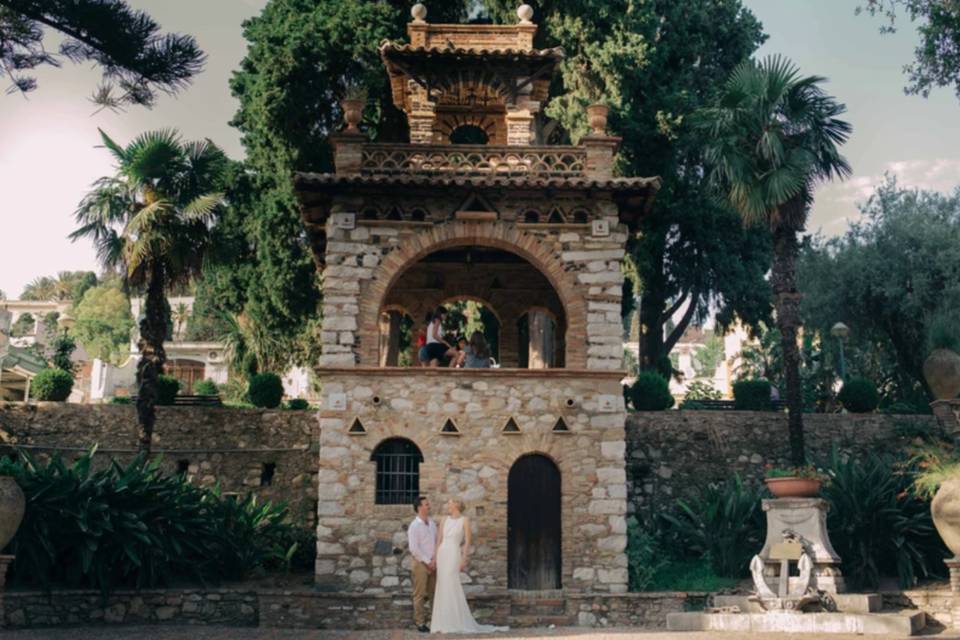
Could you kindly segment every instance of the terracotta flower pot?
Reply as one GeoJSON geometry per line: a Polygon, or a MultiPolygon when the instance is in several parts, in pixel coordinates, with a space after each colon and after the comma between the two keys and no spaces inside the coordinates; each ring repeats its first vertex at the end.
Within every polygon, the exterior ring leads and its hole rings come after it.
{"type": "Polygon", "coordinates": [[[814,497],[818,495],[821,485],[821,480],[813,478],[797,477],[775,477],[765,479],[765,483],[772,494],[778,498],[805,497],[814,497]]]}
{"type": "Polygon", "coordinates": [[[960,557],[960,478],[953,478],[946,481],[940,486],[931,503],[931,513],[934,524],[945,545],[952,551],[955,557],[960,557]]]}
{"type": "Polygon", "coordinates": [[[363,100],[355,99],[345,99],[340,102],[344,113],[344,120],[347,126],[345,131],[354,132],[359,132],[358,126],[362,120],[365,103],[363,100]]]}
{"type": "Polygon", "coordinates": [[[923,374],[936,400],[952,400],[960,394],[960,354],[948,349],[935,349],[923,363],[923,374]]]}
{"type": "Polygon", "coordinates": [[[20,525],[24,515],[26,499],[24,493],[11,476],[0,476],[0,552],[12,540],[20,525]]]}
{"type": "Polygon", "coordinates": [[[587,107],[587,112],[589,124],[593,135],[606,135],[606,129],[609,110],[608,106],[601,104],[592,104],[587,107]]]}

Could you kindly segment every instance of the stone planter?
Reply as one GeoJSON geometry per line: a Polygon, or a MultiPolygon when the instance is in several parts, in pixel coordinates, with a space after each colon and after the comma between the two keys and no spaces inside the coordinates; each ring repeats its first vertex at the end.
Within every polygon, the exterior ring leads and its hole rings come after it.
{"type": "Polygon", "coordinates": [[[924,376],[936,400],[951,400],[960,396],[960,354],[948,349],[935,349],[924,362],[923,369],[924,376]]]}
{"type": "Polygon", "coordinates": [[[821,485],[820,479],[797,477],[777,477],[775,478],[766,478],[765,482],[768,488],[773,495],[778,498],[791,498],[814,497],[818,495],[821,485]]]}
{"type": "Polygon", "coordinates": [[[23,518],[26,500],[24,494],[13,478],[8,476],[0,476],[0,552],[12,540],[23,518]]]}
{"type": "Polygon", "coordinates": [[[361,123],[365,104],[364,100],[356,99],[344,99],[340,103],[344,113],[344,120],[347,126],[346,131],[355,133],[359,131],[358,125],[361,123]]]}
{"type": "Polygon", "coordinates": [[[934,524],[941,538],[945,544],[956,557],[960,557],[960,476],[946,481],[940,486],[931,503],[931,513],[934,524]]]}
{"type": "Polygon", "coordinates": [[[592,104],[587,107],[587,112],[589,124],[593,135],[605,136],[609,110],[608,106],[601,104],[592,104]]]}

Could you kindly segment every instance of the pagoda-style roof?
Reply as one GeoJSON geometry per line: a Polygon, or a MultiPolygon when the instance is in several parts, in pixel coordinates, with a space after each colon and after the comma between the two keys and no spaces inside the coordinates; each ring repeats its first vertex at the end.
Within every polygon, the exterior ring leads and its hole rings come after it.
{"type": "Polygon", "coordinates": [[[562,177],[528,176],[504,177],[495,175],[453,176],[436,176],[416,174],[370,175],[344,175],[324,173],[298,172],[295,179],[297,189],[308,190],[333,186],[405,186],[452,187],[573,190],[595,190],[615,192],[629,192],[653,196],[662,184],[659,177],[648,178],[644,177],[599,179],[584,177],[562,177]]]}

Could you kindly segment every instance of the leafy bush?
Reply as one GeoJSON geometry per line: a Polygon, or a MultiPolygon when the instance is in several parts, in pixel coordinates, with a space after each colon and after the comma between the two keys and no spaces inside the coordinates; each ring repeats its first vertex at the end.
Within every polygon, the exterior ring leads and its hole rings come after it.
{"type": "Polygon", "coordinates": [[[311,407],[308,400],[301,398],[295,398],[287,401],[286,408],[289,410],[307,410],[311,407]]]}
{"type": "MultiPolygon", "coordinates": [[[[121,587],[146,588],[170,584],[173,579],[213,580],[245,578],[258,569],[287,564],[298,554],[291,541],[302,535],[286,522],[286,506],[259,502],[254,498],[221,497],[218,492],[188,484],[179,475],[163,476],[159,469],[160,460],[145,464],[139,458],[124,468],[115,462],[96,472],[92,469],[92,451],[68,467],[58,455],[44,466],[22,451],[17,462],[0,461],[1,471],[15,476],[30,504],[10,551],[16,555],[12,579],[19,584],[97,588],[104,592],[121,587]]],[[[309,550],[303,550],[297,562],[305,563],[309,550]]]]}
{"type": "Polygon", "coordinates": [[[262,408],[277,408],[281,403],[283,395],[283,388],[281,380],[279,376],[273,373],[264,373],[251,376],[248,388],[248,396],[250,401],[254,406],[262,408]]]}
{"type": "Polygon", "coordinates": [[[750,560],[762,546],[765,535],[765,521],[760,502],[762,490],[758,487],[744,483],[738,475],[723,483],[715,483],[701,489],[697,497],[689,501],[679,500],[677,512],[663,514],[662,518],[667,522],[666,537],[672,538],[670,547],[690,550],[695,556],[707,560],[715,574],[722,577],[737,578],[746,574],[750,560]]]}
{"type": "Polygon", "coordinates": [[[669,560],[660,568],[647,588],[651,591],[675,591],[714,592],[735,587],[737,583],[737,579],[718,576],[714,571],[710,562],[704,559],[689,559],[685,560],[669,560]]]}
{"type": "Polygon", "coordinates": [[[655,535],[646,529],[641,528],[635,517],[629,517],[627,532],[628,540],[626,552],[628,561],[629,590],[634,591],[643,591],[651,584],[662,567],[666,565],[667,561],[655,535]]]}
{"type": "Polygon", "coordinates": [[[763,411],[771,411],[771,389],[769,381],[762,379],[751,379],[749,380],[741,380],[733,384],[733,391],[736,409],[740,410],[763,411]]]}
{"type": "Polygon", "coordinates": [[[640,373],[629,390],[629,396],[630,402],[634,409],[640,411],[658,411],[668,409],[674,405],[674,399],[670,393],[667,380],[657,373],[650,371],[645,371],[640,373]]]}
{"type": "Polygon", "coordinates": [[[64,333],[59,335],[50,343],[53,350],[51,358],[51,363],[54,367],[65,371],[75,378],[75,373],[76,366],[71,359],[72,354],[76,349],[76,342],[74,338],[64,333]]]}
{"type": "Polygon", "coordinates": [[[115,396],[110,399],[109,403],[115,405],[129,405],[133,404],[132,398],[128,396],[115,396]]]}
{"type": "Polygon", "coordinates": [[[156,387],[157,392],[156,401],[157,405],[169,406],[174,404],[176,395],[180,392],[180,381],[175,377],[167,375],[160,375],[157,380],[156,387]]]}
{"type": "Polygon", "coordinates": [[[876,410],[880,399],[876,386],[868,379],[860,377],[853,377],[844,383],[837,397],[838,401],[851,413],[870,413],[876,410]]]}
{"type": "Polygon", "coordinates": [[[960,315],[955,312],[940,312],[932,317],[928,326],[927,335],[929,350],[943,349],[960,352],[960,315]]]}
{"type": "Polygon", "coordinates": [[[206,396],[214,396],[218,395],[219,391],[216,383],[208,379],[194,381],[193,392],[195,395],[206,396]]]}
{"type": "Polygon", "coordinates": [[[830,503],[828,526],[833,546],[843,560],[843,573],[856,591],[862,588],[877,588],[881,575],[896,575],[902,589],[914,586],[919,578],[943,573],[943,560],[948,554],[933,525],[928,502],[911,492],[911,476],[902,469],[898,469],[890,459],[874,455],[861,459],[842,459],[834,450],[828,465],[832,478],[831,483],[822,489],[822,494],[830,503]]]}
{"type": "Polygon", "coordinates": [[[721,392],[715,388],[712,384],[699,380],[695,380],[688,385],[685,396],[685,401],[708,400],[720,400],[722,396],[721,392]]]}
{"type": "Polygon", "coordinates": [[[38,372],[31,382],[30,394],[34,399],[45,401],[65,401],[71,393],[74,382],[73,376],[68,372],[58,368],[47,368],[38,372]]]}

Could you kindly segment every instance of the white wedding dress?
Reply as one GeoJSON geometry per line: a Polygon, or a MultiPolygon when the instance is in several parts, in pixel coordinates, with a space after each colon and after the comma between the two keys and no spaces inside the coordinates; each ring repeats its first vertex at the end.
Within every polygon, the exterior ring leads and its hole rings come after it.
{"type": "Polygon", "coordinates": [[[473,617],[468,606],[460,579],[461,547],[464,539],[463,518],[447,517],[443,524],[442,541],[437,553],[437,576],[430,629],[431,633],[488,633],[508,630],[508,627],[500,627],[478,624],[473,617]]]}

